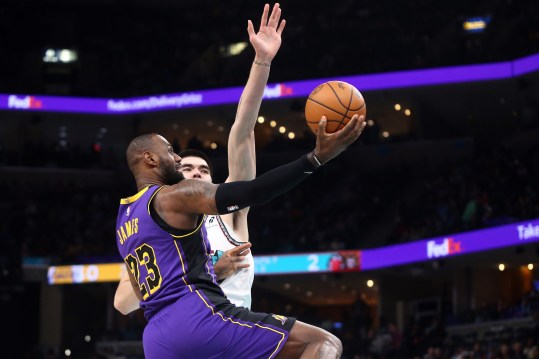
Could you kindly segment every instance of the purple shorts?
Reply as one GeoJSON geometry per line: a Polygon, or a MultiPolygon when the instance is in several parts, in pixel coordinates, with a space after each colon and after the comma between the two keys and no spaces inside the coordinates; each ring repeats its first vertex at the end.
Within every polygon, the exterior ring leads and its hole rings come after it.
{"type": "Polygon", "coordinates": [[[272,314],[252,312],[245,308],[235,306],[222,297],[215,295],[207,294],[202,291],[193,291],[172,304],[164,308],[151,318],[145,328],[143,336],[145,359],[213,358],[217,359],[232,358],[236,359],[245,358],[274,358],[284,345],[296,319],[272,314]]]}

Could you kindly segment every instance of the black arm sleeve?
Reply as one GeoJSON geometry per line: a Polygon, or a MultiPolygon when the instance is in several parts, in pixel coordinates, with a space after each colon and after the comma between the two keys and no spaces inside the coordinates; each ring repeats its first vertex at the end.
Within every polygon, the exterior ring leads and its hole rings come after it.
{"type": "Polygon", "coordinates": [[[296,160],[271,170],[256,178],[250,181],[240,181],[221,184],[217,189],[215,197],[217,208],[220,214],[230,213],[250,206],[263,204],[280,195],[288,191],[300,183],[315,171],[315,167],[307,158],[307,154],[296,160]]]}

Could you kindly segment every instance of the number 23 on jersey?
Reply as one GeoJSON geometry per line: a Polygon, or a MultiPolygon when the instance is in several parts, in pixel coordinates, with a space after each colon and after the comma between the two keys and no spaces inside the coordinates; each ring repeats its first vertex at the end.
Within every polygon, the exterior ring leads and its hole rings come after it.
{"type": "Polygon", "coordinates": [[[140,289],[143,299],[145,299],[161,287],[162,279],[153,248],[147,244],[144,244],[134,250],[136,255],[130,254],[124,258],[124,260],[130,269],[136,280],[139,284],[140,289]],[[145,266],[148,274],[142,281],[139,279],[140,273],[139,266],[145,266]]]}

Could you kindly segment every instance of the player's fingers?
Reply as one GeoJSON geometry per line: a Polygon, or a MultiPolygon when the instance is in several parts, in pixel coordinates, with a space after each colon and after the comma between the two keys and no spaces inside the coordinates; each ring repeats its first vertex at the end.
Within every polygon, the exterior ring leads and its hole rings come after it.
{"type": "Polygon", "coordinates": [[[341,139],[342,142],[348,145],[352,144],[359,136],[361,133],[362,123],[364,123],[359,121],[361,120],[357,120],[354,124],[352,129],[346,136],[341,139]]]}
{"type": "Polygon", "coordinates": [[[286,25],[286,20],[283,19],[280,24],[278,30],[277,28],[277,33],[280,35],[282,35],[282,33],[286,25]]]}
{"type": "Polygon", "coordinates": [[[253,36],[257,34],[255,33],[253,24],[251,20],[248,20],[248,24],[247,28],[248,34],[249,36],[253,36]]]}
{"type": "Polygon", "coordinates": [[[250,253],[250,249],[247,249],[242,251],[238,254],[240,254],[244,256],[248,255],[250,253]]]}
{"type": "Polygon", "coordinates": [[[233,253],[237,253],[238,254],[244,252],[245,250],[249,250],[249,248],[253,245],[249,242],[247,242],[245,243],[240,245],[231,250],[233,253]]]}
{"type": "Polygon", "coordinates": [[[361,134],[366,125],[365,118],[364,116],[360,116],[358,121],[351,135],[350,143],[354,142],[361,134]]]}
{"type": "Polygon", "coordinates": [[[279,3],[275,3],[271,14],[268,22],[268,26],[276,28],[277,26],[278,21],[280,17],[281,10],[279,6],[279,3]]]}
{"type": "Polygon", "coordinates": [[[356,125],[358,121],[358,116],[356,113],[347,124],[340,130],[337,133],[341,139],[346,139],[353,132],[356,125]]]}
{"type": "Polygon", "coordinates": [[[235,257],[231,257],[231,261],[235,263],[240,262],[241,262],[246,258],[243,256],[233,256],[235,257]]]}
{"type": "Polygon", "coordinates": [[[364,120],[364,116],[362,115],[363,116],[359,116],[358,120],[354,126],[354,128],[351,134],[354,140],[361,134],[361,131],[364,126],[365,121],[364,120]]]}
{"type": "Polygon", "coordinates": [[[240,254],[242,252],[251,247],[251,243],[250,242],[246,242],[246,243],[240,245],[225,252],[226,253],[231,256],[236,256],[240,254]]]}
{"type": "Polygon", "coordinates": [[[238,264],[237,267],[238,269],[242,269],[250,267],[250,264],[246,263],[241,263],[243,264],[238,264]]]}
{"type": "Polygon", "coordinates": [[[261,20],[259,31],[264,27],[267,26],[268,19],[269,5],[270,4],[265,4],[261,20]]]}
{"type": "Polygon", "coordinates": [[[321,120],[320,120],[318,125],[317,136],[321,137],[322,135],[326,134],[326,130],[327,120],[326,116],[322,116],[321,120]]]}
{"type": "Polygon", "coordinates": [[[368,122],[364,121],[361,123],[361,127],[359,133],[361,134],[364,130],[366,127],[367,123],[368,122]]]}

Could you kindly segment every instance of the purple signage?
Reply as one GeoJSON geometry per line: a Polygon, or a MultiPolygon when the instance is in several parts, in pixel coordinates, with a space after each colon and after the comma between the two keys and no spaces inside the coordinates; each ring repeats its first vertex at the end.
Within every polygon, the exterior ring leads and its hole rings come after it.
{"type": "MultiPolygon", "coordinates": [[[[123,114],[208,106],[238,103],[243,87],[196,91],[190,92],[121,99],[86,98],[11,94],[0,94],[0,110],[64,112],[74,113],[123,114]]],[[[525,74],[539,70],[539,53],[512,61],[488,64],[460,66],[353,76],[338,78],[354,85],[363,92],[377,90],[446,84],[514,78],[525,74]]],[[[314,88],[323,82],[336,79],[316,79],[310,80],[272,84],[267,86],[263,98],[270,99],[289,97],[307,97],[314,88]]]]}
{"type": "Polygon", "coordinates": [[[534,242],[539,242],[539,219],[480,230],[473,231],[419,241],[398,245],[365,250],[361,250],[361,270],[370,270],[417,262],[432,260],[440,258],[513,246],[534,242]]]}
{"type": "MultiPolygon", "coordinates": [[[[243,87],[231,88],[172,94],[122,99],[99,99],[37,95],[22,95],[14,94],[4,95],[0,94],[0,109],[27,111],[64,112],[73,113],[116,114],[123,114],[155,111],[208,106],[233,103],[238,103],[243,87]]],[[[263,98],[270,99],[294,95],[291,88],[283,84],[274,84],[266,86],[263,98]]]]}

